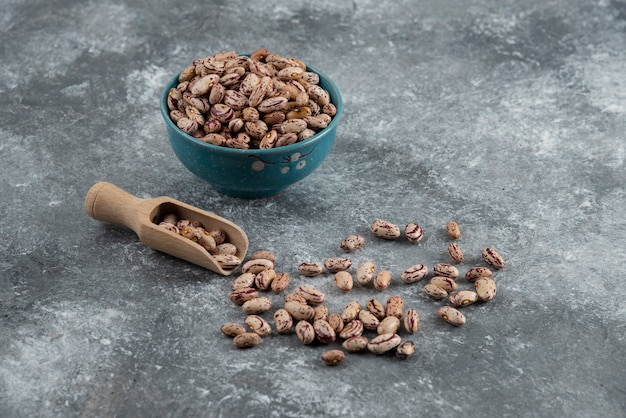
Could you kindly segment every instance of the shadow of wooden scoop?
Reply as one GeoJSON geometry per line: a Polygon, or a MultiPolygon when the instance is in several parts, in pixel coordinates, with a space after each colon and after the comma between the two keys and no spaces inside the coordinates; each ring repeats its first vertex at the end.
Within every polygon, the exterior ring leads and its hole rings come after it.
{"type": "Polygon", "coordinates": [[[173,256],[224,275],[230,275],[237,267],[222,267],[215,257],[199,244],[174,232],[168,230],[158,225],[165,215],[174,214],[180,219],[186,219],[199,222],[207,230],[220,229],[226,233],[226,241],[236,246],[237,251],[235,255],[239,260],[243,260],[248,249],[248,239],[244,231],[237,225],[213,213],[205,211],[166,196],[147,199],[138,198],[111,183],[105,182],[100,182],[91,187],[86,196],[85,207],[88,215],[97,220],[126,226],[135,232],[143,244],[153,249],[173,256]]]}

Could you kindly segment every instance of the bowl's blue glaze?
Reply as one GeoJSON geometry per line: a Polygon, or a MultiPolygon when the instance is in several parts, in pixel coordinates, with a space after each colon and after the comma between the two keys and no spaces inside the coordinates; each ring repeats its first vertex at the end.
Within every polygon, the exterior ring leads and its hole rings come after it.
{"type": "Polygon", "coordinates": [[[337,112],[327,128],[307,140],[287,146],[262,150],[258,149],[242,150],[208,144],[181,131],[170,118],[167,103],[167,97],[169,90],[178,84],[178,75],[173,77],[162,92],[160,103],[161,114],[165,122],[170,143],[176,156],[189,171],[208,182],[214,189],[226,195],[243,198],[255,198],[271,196],[280,192],[307,176],[320,166],[333,148],[337,127],[343,108],[342,98],[336,84],[324,74],[312,67],[306,68],[318,74],[320,78],[320,86],[329,91],[332,103],[337,107],[337,112]]]}

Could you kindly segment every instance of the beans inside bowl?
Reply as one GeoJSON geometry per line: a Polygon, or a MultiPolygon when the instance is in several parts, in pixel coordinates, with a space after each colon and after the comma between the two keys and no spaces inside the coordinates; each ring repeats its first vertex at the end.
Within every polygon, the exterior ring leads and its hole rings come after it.
{"type": "Polygon", "coordinates": [[[249,55],[239,55],[234,51],[221,52],[195,60],[179,74],[172,79],[164,91],[161,101],[161,111],[167,127],[170,142],[177,156],[190,171],[207,181],[220,192],[239,197],[261,197],[277,193],[311,173],[326,157],[332,147],[342,106],[341,96],[335,84],[324,74],[296,58],[279,56],[260,49],[249,55]]]}

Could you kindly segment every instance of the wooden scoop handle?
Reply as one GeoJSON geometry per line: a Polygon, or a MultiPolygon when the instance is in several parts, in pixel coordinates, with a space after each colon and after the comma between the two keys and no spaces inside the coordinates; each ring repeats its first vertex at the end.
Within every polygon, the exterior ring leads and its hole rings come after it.
{"type": "Polygon", "coordinates": [[[141,221],[141,211],[138,206],[143,200],[134,196],[113,184],[108,182],[98,182],[88,192],[85,199],[85,207],[88,214],[94,219],[106,222],[122,225],[128,227],[138,234],[141,221]]]}

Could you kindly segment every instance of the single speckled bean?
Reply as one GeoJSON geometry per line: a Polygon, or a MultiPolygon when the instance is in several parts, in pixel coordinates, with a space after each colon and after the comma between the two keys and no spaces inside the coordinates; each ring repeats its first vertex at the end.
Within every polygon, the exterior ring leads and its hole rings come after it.
{"type": "Polygon", "coordinates": [[[478,296],[476,292],[471,290],[458,290],[450,293],[448,301],[451,305],[455,307],[464,307],[470,305],[474,303],[478,300],[478,296]]]}
{"type": "Polygon", "coordinates": [[[360,310],[358,315],[358,319],[362,321],[364,328],[368,330],[376,330],[380,322],[378,318],[373,314],[367,310],[360,310]]]}
{"type": "Polygon", "coordinates": [[[404,330],[410,334],[413,334],[418,331],[420,323],[420,319],[418,311],[413,308],[409,308],[406,312],[403,320],[404,330]]]}
{"type": "Polygon", "coordinates": [[[235,268],[241,264],[241,260],[237,256],[229,254],[214,254],[213,257],[220,267],[225,270],[230,270],[235,268]]]}
{"type": "Polygon", "coordinates": [[[285,290],[289,286],[291,278],[288,273],[283,272],[276,275],[271,284],[270,288],[273,293],[278,294],[285,290]]]}
{"type": "Polygon", "coordinates": [[[382,270],[375,276],[373,284],[375,289],[379,291],[383,291],[387,289],[389,286],[391,282],[391,273],[387,270],[382,270]]]}
{"type": "Polygon", "coordinates": [[[448,245],[448,253],[451,259],[456,263],[460,263],[464,260],[464,255],[460,247],[457,242],[453,242],[448,245]]]}
{"type": "Polygon", "coordinates": [[[266,312],[271,308],[272,304],[270,299],[266,297],[258,297],[247,301],[243,303],[242,308],[245,313],[250,314],[258,314],[266,312]]]}
{"type": "Polygon", "coordinates": [[[314,320],[313,326],[317,339],[320,343],[324,344],[328,344],[334,342],[336,338],[336,334],[333,328],[327,321],[322,319],[314,320]]]}
{"type": "Polygon", "coordinates": [[[408,223],[405,227],[405,235],[408,240],[413,243],[418,243],[423,237],[423,230],[419,224],[415,223],[408,223]]]}
{"type": "Polygon", "coordinates": [[[295,288],[294,293],[304,298],[308,303],[315,304],[322,304],[325,300],[325,294],[321,291],[313,286],[307,285],[301,285],[295,288]]]}
{"type": "Polygon", "coordinates": [[[436,276],[430,279],[429,283],[437,286],[443,289],[447,292],[451,292],[457,290],[458,286],[457,282],[453,279],[448,277],[440,276],[436,276]]]}
{"type": "Polygon", "coordinates": [[[450,324],[457,326],[463,326],[466,322],[466,318],[460,311],[453,307],[449,306],[441,306],[436,310],[437,315],[450,324]]]}
{"type": "Polygon", "coordinates": [[[222,254],[232,255],[236,255],[238,249],[237,248],[234,244],[228,243],[224,243],[216,245],[215,249],[211,251],[212,256],[213,255],[222,254]]]}
{"type": "Polygon", "coordinates": [[[257,275],[261,271],[274,268],[274,264],[271,260],[263,259],[250,259],[243,264],[241,269],[243,274],[249,272],[257,275]]]}
{"type": "Polygon", "coordinates": [[[245,288],[239,288],[232,291],[229,296],[232,302],[238,305],[242,305],[246,302],[259,296],[258,290],[251,287],[245,288]]]}
{"type": "Polygon", "coordinates": [[[373,280],[375,273],[375,264],[370,261],[365,261],[360,264],[357,268],[356,273],[356,279],[359,284],[364,286],[368,284],[373,280]]]}
{"type": "Polygon", "coordinates": [[[494,248],[489,247],[482,250],[481,254],[484,261],[491,266],[497,269],[501,269],[505,267],[505,262],[503,258],[494,248]]]}
{"type": "Polygon", "coordinates": [[[401,338],[398,334],[392,333],[383,334],[376,337],[369,341],[367,347],[369,351],[375,354],[382,354],[391,350],[397,347],[402,342],[401,338]]]}
{"type": "Polygon", "coordinates": [[[370,299],[366,301],[366,307],[368,310],[370,312],[380,320],[384,319],[385,315],[385,308],[383,304],[377,300],[375,299],[370,299]]]}
{"type": "Polygon", "coordinates": [[[353,234],[346,237],[340,244],[341,249],[347,252],[352,252],[364,245],[366,239],[361,235],[357,234],[353,234]]]}
{"type": "Polygon", "coordinates": [[[415,343],[412,341],[405,341],[396,347],[396,356],[402,359],[406,359],[413,355],[415,351],[415,343]]]}
{"type": "Polygon", "coordinates": [[[332,326],[336,333],[339,333],[344,327],[344,323],[339,313],[330,313],[327,320],[331,326],[332,326]]]}
{"type": "Polygon", "coordinates": [[[251,288],[254,284],[255,275],[251,273],[243,273],[234,280],[231,285],[231,290],[234,290],[242,288],[251,288]]]}
{"type": "Polygon", "coordinates": [[[297,337],[301,342],[301,343],[306,345],[310,344],[314,341],[315,337],[315,331],[312,324],[304,320],[302,320],[296,323],[295,332],[297,337]]]}
{"type": "Polygon", "coordinates": [[[430,283],[425,285],[422,289],[423,293],[434,299],[439,300],[446,298],[448,296],[448,292],[440,287],[436,285],[430,283]]]}
{"type": "Polygon", "coordinates": [[[293,325],[293,318],[286,309],[280,309],[276,310],[273,316],[275,324],[275,328],[279,334],[284,334],[288,333],[291,329],[293,325]]]}
{"type": "Polygon", "coordinates": [[[252,332],[246,332],[233,337],[233,345],[238,348],[245,348],[252,347],[256,346],[260,344],[262,339],[261,336],[256,333],[252,332]]]}
{"type": "Polygon", "coordinates": [[[271,251],[267,250],[257,250],[252,253],[250,257],[252,259],[262,259],[269,260],[275,263],[276,259],[276,258],[275,254],[271,251]]]}
{"type": "Polygon", "coordinates": [[[381,238],[386,239],[392,240],[398,238],[400,235],[400,228],[396,225],[381,219],[375,219],[370,226],[370,229],[373,234],[381,238]]]}
{"type": "Polygon", "coordinates": [[[314,310],[315,314],[313,319],[316,320],[320,319],[327,320],[328,320],[328,314],[329,310],[327,306],[325,305],[319,305],[314,308],[314,310]]]}
{"type": "Polygon", "coordinates": [[[494,299],[497,293],[497,287],[495,282],[492,278],[488,277],[478,277],[474,283],[476,292],[480,300],[484,301],[488,301],[494,299]]]}
{"type": "Polygon", "coordinates": [[[335,366],[339,364],[344,361],[345,357],[345,353],[338,349],[331,349],[333,350],[328,350],[322,353],[321,358],[324,363],[328,366],[335,366]]]}
{"type": "Polygon", "coordinates": [[[401,318],[403,314],[404,300],[398,295],[392,295],[387,301],[385,307],[385,314],[387,317],[392,316],[399,318],[401,318]]]}
{"type": "Polygon", "coordinates": [[[367,345],[369,341],[365,336],[356,336],[346,339],[342,344],[342,348],[349,352],[358,352],[363,350],[367,348],[367,345]]]}
{"type": "Polygon", "coordinates": [[[400,278],[403,282],[408,283],[413,283],[421,280],[425,278],[428,274],[429,270],[427,266],[420,263],[421,264],[416,264],[406,269],[401,273],[400,278]]]}
{"type": "Polygon", "coordinates": [[[298,270],[303,276],[312,277],[316,276],[322,273],[324,268],[321,263],[313,262],[303,262],[298,266],[298,270]]]}
{"type": "Polygon", "coordinates": [[[452,239],[457,239],[461,237],[461,233],[459,225],[454,221],[449,221],[446,225],[446,232],[448,236],[452,239]]]}
{"type": "Polygon", "coordinates": [[[475,282],[476,279],[480,277],[486,277],[491,278],[493,275],[493,271],[486,267],[473,267],[469,269],[468,269],[466,273],[465,274],[465,279],[470,282],[475,282]]]}
{"type": "Polygon", "coordinates": [[[379,324],[376,331],[379,335],[391,333],[396,333],[399,329],[401,325],[400,319],[394,316],[388,316],[383,319],[379,324]]]}
{"type": "Polygon", "coordinates": [[[295,320],[303,320],[308,321],[313,319],[315,315],[314,307],[294,301],[290,301],[285,303],[285,307],[284,307],[295,320]]]}
{"type": "Polygon", "coordinates": [[[276,273],[274,269],[270,267],[270,269],[263,270],[257,273],[255,277],[255,286],[260,290],[268,290],[270,287],[273,281],[276,277],[276,273]]]}
{"type": "Polygon", "coordinates": [[[284,297],[284,301],[287,302],[293,301],[296,302],[303,304],[308,304],[307,300],[305,299],[301,296],[294,293],[286,293],[284,297]]]}
{"type": "Polygon", "coordinates": [[[438,263],[433,266],[433,271],[434,275],[447,277],[455,279],[458,277],[459,273],[458,269],[454,266],[450,264],[446,263],[438,263]]]}
{"type": "Polygon", "coordinates": [[[246,330],[244,326],[240,324],[236,323],[225,323],[227,324],[223,324],[221,328],[221,332],[225,335],[229,337],[234,337],[245,332],[246,332],[246,330]]]}
{"type": "Polygon", "coordinates": [[[347,270],[351,267],[352,263],[350,259],[343,257],[331,257],[324,260],[324,266],[329,272],[334,273],[340,271],[347,270]]]}
{"type": "Polygon", "coordinates": [[[351,321],[344,325],[343,329],[339,333],[339,337],[343,339],[347,339],[351,337],[358,336],[362,335],[364,328],[363,324],[360,320],[356,319],[351,321]]]}
{"type": "Polygon", "coordinates": [[[251,329],[251,331],[256,333],[263,337],[270,335],[272,331],[270,324],[261,317],[253,314],[254,315],[249,315],[244,319],[244,323],[251,329]]]}
{"type": "Polygon", "coordinates": [[[357,301],[351,301],[346,304],[342,310],[341,317],[344,323],[349,322],[357,318],[359,313],[361,309],[361,304],[357,301]]]}
{"type": "Polygon", "coordinates": [[[334,279],[336,287],[340,290],[346,292],[351,291],[353,287],[353,278],[351,273],[347,271],[343,270],[335,273],[334,279]]]}

